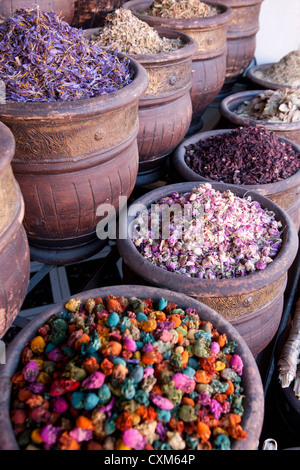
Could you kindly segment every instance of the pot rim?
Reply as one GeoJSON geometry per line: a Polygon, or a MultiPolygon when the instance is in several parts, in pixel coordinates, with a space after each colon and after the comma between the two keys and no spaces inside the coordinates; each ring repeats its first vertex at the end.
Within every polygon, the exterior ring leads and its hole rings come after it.
{"type": "Polygon", "coordinates": [[[268,89],[280,89],[284,88],[293,89],[298,89],[288,85],[284,84],[280,84],[273,82],[268,81],[260,78],[255,75],[255,72],[258,70],[264,69],[275,64],[274,62],[272,63],[268,63],[256,65],[251,67],[246,71],[246,75],[248,79],[256,84],[268,89]]]}
{"type": "MultiPolygon", "coordinates": [[[[204,140],[208,137],[231,132],[235,129],[220,129],[218,130],[207,131],[198,133],[188,138],[177,147],[174,153],[173,159],[174,165],[179,173],[190,181],[199,181],[204,183],[219,182],[216,180],[212,180],[200,175],[199,175],[189,168],[184,159],[185,153],[185,147],[200,140],[204,140]]],[[[244,184],[234,185],[248,190],[257,191],[263,195],[275,194],[287,187],[292,187],[300,185],[300,169],[295,174],[283,180],[276,182],[263,184],[247,185],[244,184]]],[[[300,154],[300,145],[286,138],[279,136],[277,136],[279,140],[282,140],[292,145],[293,149],[300,154]]]]}
{"type": "Polygon", "coordinates": [[[138,18],[142,20],[145,18],[151,19],[151,23],[159,25],[162,21],[170,26],[170,28],[177,30],[184,29],[188,30],[189,29],[204,29],[213,28],[215,29],[225,24],[229,23],[233,16],[232,9],[228,6],[224,4],[212,1],[206,1],[205,3],[210,6],[216,6],[221,12],[211,17],[203,18],[198,17],[187,19],[183,19],[165,18],[142,14],[137,12],[137,5],[142,4],[149,3],[149,7],[153,0],[130,0],[123,5],[123,9],[130,9],[138,18]]]}
{"type": "Polygon", "coordinates": [[[299,242],[296,228],[290,216],[275,203],[257,192],[248,190],[238,186],[214,182],[209,182],[213,188],[222,192],[229,189],[235,194],[240,197],[246,194],[266,208],[275,212],[276,219],[282,221],[283,233],[283,240],[282,247],[273,261],[263,270],[259,270],[242,277],[226,279],[200,279],[193,277],[188,277],[162,269],[143,257],[130,238],[128,226],[136,217],[128,215],[132,206],[141,204],[147,207],[164,197],[176,191],[180,193],[188,192],[201,183],[197,181],[171,184],[151,191],[136,200],[127,210],[127,219],[120,217],[119,226],[122,234],[126,229],[127,238],[117,238],[117,246],[121,257],[126,265],[136,270],[143,279],[151,285],[159,286],[176,291],[204,297],[236,296],[256,291],[275,281],[284,275],[292,264],[296,256],[299,242]]]}
{"type": "MultiPolygon", "coordinates": [[[[277,121],[259,120],[252,117],[247,117],[238,115],[233,111],[245,100],[253,98],[257,95],[265,91],[261,89],[259,90],[251,90],[235,93],[226,97],[221,101],[219,109],[221,115],[238,125],[253,125],[257,127],[265,127],[272,130],[276,131],[285,131],[300,130],[300,120],[298,121],[288,123],[286,122],[277,121]]],[[[300,145],[298,150],[300,153],[300,145]]]]}
{"type": "Polygon", "coordinates": [[[125,54],[117,53],[118,58],[127,58],[130,62],[130,67],[134,72],[134,78],[129,84],[118,90],[104,95],[70,101],[44,102],[26,102],[8,101],[0,107],[0,119],[5,118],[6,122],[10,119],[19,120],[24,120],[24,116],[27,120],[55,120],[76,119],[81,120],[86,116],[91,117],[98,114],[111,112],[135,101],[143,94],[147,87],[149,81],[147,73],[143,66],[133,58],[125,54]]]}
{"type": "MultiPolygon", "coordinates": [[[[235,338],[238,344],[236,352],[241,355],[244,365],[243,383],[246,393],[242,425],[249,435],[247,440],[237,440],[233,442],[232,450],[248,450],[249,446],[255,450],[257,445],[263,422],[264,398],[262,382],[256,362],[246,342],[234,327],[226,320],[216,312],[204,304],[183,294],[176,293],[167,289],[152,288],[148,286],[116,285],[115,286],[103,287],[83,292],[74,296],[84,300],[97,297],[104,297],[110,294],[115,295],[134,295],[140,298],[151,298],[158,300],[163,297],[182,306],[188,306],[199,311],[200,318],[209,319],[216,329],[223,330],[231,339],[235,338]]],[[[19,450],[12,428],[9,413],[10,401],[12,384],[10,379],[17,369],[19,365],[20,356],[23,348],[38,328],[53,314],[59,313],[71,296],[70,296],[46,310],[29,323],[13,340],[8,347],[6,365],[0,365],[0,390],[1,394],[0,405],[0,449],[7,450],[19,450]]]]}
{"type": "Polygon", "coordinates": [[[13,158],[15,151],[15,139],[11,130],[4,123],[0,121],[0,132],[1,148],[0,171],[1,172],[3,172],[6,166],[10,165],[11,162],[13,158]]]}

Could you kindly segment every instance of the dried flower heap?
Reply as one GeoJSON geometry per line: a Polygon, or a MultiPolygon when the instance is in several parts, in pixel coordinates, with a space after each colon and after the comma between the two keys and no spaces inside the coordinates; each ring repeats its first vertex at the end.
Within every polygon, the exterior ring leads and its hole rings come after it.
{"type": "Polygon", "coordinates": [[[290,52],[280,59],[280,61],[273,64],[260,70],[255,71],[255,75],[259,78],[264,80],[278,84],[281,84],[295,88],[300,88],[300,49],[290,52]]]}
{"type": "Polygon", "coordinates": [[[97,96],[113,92],[123,87],[132,81],[131,73],[128,59],[119,60],[115,54],[111,54],[93,45],[85,38],[80,30],[70,27],[69,24],[59,19],[54,12],[46,13],[37,8],[32,10],[24,9],[17,10],[14,17],[7,19],[0,27],[0,78],[6,84],[6,101],[68,101],[97,96]]]}
{"type": "Polygon", "coordinates": [[[160,37],[156,30],[143,21],[140,20],[132,14],[130,10],[125,10],[121,8],[106,16],[106,21],[104,27],[99,29],[100,30],[91,37],[91,43],[103,48],[107,48],[130,54],[156,54],[173,51],[181,48],[183,44],[180,38],[176,39],[171,39],[164,37],[160,37]]]}
{"type": "Polygon", "coordinates": [[[84,304],[77,298],[70,299],[65,306],[67,311],[51,316],[24,348],[21,357],[21,366],[12,378],[13,388],[11,404],[11,420],[16,438],[21,449],[72,450],[184,450],[229,450],[235,439],[247,440],[247,433],[242,427],[244,391],[242,381],[244,366],[242,359],[235,351],[237,344],[207,321],[203,321],[193,308],[183,308],[162,298],[157,302],[108,295],[106,299],[88,299],[84,304]]]}
{"type": "MultiPolygon", "coordinates": [[[[182,232],[182,238],[178,240],[178,220],[175,215],[171,214],[170,221],[170,238],[162,238],[159,219],[151,216],[152,208],[138,215],[134,222],[133,241],[142,256],[157,266],[176,274],[203,279],[220,279],[244,276],[255,271],[264,269],[271,263],[278,252],[282,243],[280,229],[282,224],[276,220],[274,213],[263,209],[258,202],[252,201],[250,197],[241,198],[236,196],[229,190],[222,193],[213,189],[209,183],[197,186],[189,193],[184,194],[174,193],[158,201],[154,206],[166,205],[178,205],[182,207],[191,205],[196,216],[182,232]],[[159,238],[151,238],[152,232],[159,233],[159,238]],[[145,236],[145,223],[148,223],[148,237],[145,236]]],[[[179,219],[182,225],[184,217],[179,219]]]]}
{"type": "Polygon", "coordinates": [[[152,4],[147,8],[146,13],[152,16],[167,18],[183,19],[196,18],[205,18],[214,16],[218,14],[218,8],[214,6],[206,4],[207,3],[197,0],[154,0],[152,4]]]}
{"type": "Polygon", "coordinates": [[[300,90],[282,89],[278,90],[266,90],[259,93],[253,98],[242,103],[234,112],[239,115],[245,117],[249,117],[260,120],[264,120],[272,122],[280,122],[287,123],[300,121],[300,90]]]}
{"type": "Polygon", "coordinates": [[[281,140],[275,133],[264,128],[257,128],[250,126],[236,129],[229,132],[215,135],[186,146],[185,162],[194,172],[206,178],[230,184],[237,184],[250,185],[274,183],[285,179],[293,175],[300,170],[300,154],[293,149],[292,144],[281,140]]]}

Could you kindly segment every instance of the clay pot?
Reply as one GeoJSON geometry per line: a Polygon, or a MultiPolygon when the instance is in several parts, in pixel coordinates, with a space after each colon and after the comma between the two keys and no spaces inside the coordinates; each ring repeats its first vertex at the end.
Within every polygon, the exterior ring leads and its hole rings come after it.
{"type": "Polygon", "coordinates": [[[262,71],[266,68],[271,66],[275,64],[273,63],[268,63],[266,64],[262,64],[254,66],[248,69],[246,73],[247,78],[256,85],[261,88],[263,88],[275,90],[284,88],[293,89],[293,87],[285,84],[283,83],[281,84],[265,80],[256,76],[256,72],[261,71],[262,71]]]}
{"type": "Polygon", "coordinates": [[[167,156],[175,149],[185,136],[190,126],[192,117],[192,105],[190,93],[192,85],[192,59],[197,49],[197,44],[194,40],[183,33],[157,28],[160,36],[172,39],[180,37],[184,44],[182,48],[171,52],[149,55],[130,55],[146,69],[149,79],[149,84],[144,94],[139,100],[139,121],[140,125],[137,138],[139,155],[139,167],[137,179],[137,184],[148,184],[156,181],[165,174],[165,167],[167,156]]]}
{"type": "Polygon", "coordinates": [[[192,115],[191,131],[197,129],[202,115],[208,106],[218,94],[222,87],[225,79],[226,67],[227,40],[226,38],[227,28],[232,16],[231,9],[224,5],[211,2],[205,3],[217,6],[222,13],[209,18],[177,19],[161,18],[139,13],[151,5],[152,0],[131,0],[124,4],[123,8],[131,10],[133,14],[153,27],[160,27],[183,32],[193,38],[198,43],[198,50],[193,57],[193,81],[191,93],[193,114],[192,115]]]}
{"type": "MultiPolygon", "coordinates": [[[[237,185],[246,190],[254,191],[272,200],[290,215],[298,231],[300,226],[300,169],[296,174],[286,179],[286,180],[273,183],[257,185],[237,185]]],[[[195,134],[187,139],[178,146],[174,154],[173,162],[176,169],[185,181],[190,181],[211,182],[211,180],[196,173],[185,163],[185,147],[196,142],[218,135],[218,134],[230,132],[231,130],[223,129],[195,134]]],[[[300,154],[300,146],[281,136],[280,139],[292,144],[294,150],[300,154]]]]}
{"type": "Polygon", "coordinates": [[[104,24],[106,16],[113,11],[118,8],[122,6],[125,0],[75,0],[74,3],[75,4],[73,21],[72,22],[72,26],[79,28],[87,29],[101,26],[104,24]]]}
{"type": "MultiPolygon", "coordinates": [[[[241,423],[248,436],[247,440],[236,440],[232,445],[232,450],[256,450],[262,427],[264,408],[264,401],[263,390],[260,375],[256,363],[244,341],[235,329],[224,319],[210,308],[184,295],[161,289],[142,286],[122,286],[105,287],[78,294],[75,296],[83,301],[89,298],[104,297],[110,295],[142,298],[150,298],[154,301],[159,301],[162,297],[177,304],[182,308],[193,308],[200,313],[202,320],[210,321],[218,331],[225,333],[229,339],[237,342],[236,353],[240,355],[244,364],[242,380],[245,395],[244,412],[241,423]]],[[[19,366],[18,362],[25,344],[31,339],[38,329],[48,320],[51,315],[56,314],[63,310],[66,301],[63,301],[40,315],[19,333],[8,347],[6,364],[0,372],[0,450],[19,450],[10,421],[10,399],[12,384],[10,379],[19,366]]]]}
{"type": "MultiPolygon", "coordinates": [[[[245,340],[254,356],[264,349],[270,342],[276,333],[281,317],[283,309],[283,295],[285,290],[288,270],[296,256],[298,247],[298,237],[296,229],[288,214],[272,201],[253,191],[249,191],[244,188],[220,183],[211,183],[213,188],[222,192],[229,189],[239,197],[250,196],[264,208],[274,211],[276,219],[280,221],[285,229],[283,233],[283,243],[279,253],[271,264],[266,269],[252,273],[244,277],[230,279],[206,280],[189,277],[167,271],[153,264],[142,256],[134,245],[129,232],[129,227],[135,218],[134,208],[128,207],[128,218],[120,218],[120,233],[127,234],[127,238],[118,237],[117,244],[123,262],[124,283],[146,284],[165,288],[188,295],[200,301],[214,309],[234,326],[245,340]]],[[[147,207],[164,197],[171,194],[175,191],[181,193],[190,192],[197,182],[187,182],[165,186],[149,192],[135,201],[137,205],[142,204],[147,207]]]]}
{"type": "Polygon", "coordinates": [[[224,118],[224,122],[228,123],[233,128],[241,126],[251,126],[262,127],[274,132],[280,137],[283,137],[291,141],[296,144],[300,145],[300,121],[293,122],[289,123],[260,120],[253,118],[241,116],[233,112],[245,101],[250,101],[257,95],[263,91],[261,90],[255,90],[251,91],[247,91],[233,94],[223,99],[220,104],[220,113],[222,118],[224,118]]]}
{"type": "Polygon", "coordinates": [[[40,10],[47,12],[51,12],[51,9],[65,21],[71,24],[74,14],[74,0],[40,0],[37,2],[33,1],[23,0],[2,0],[0,3],[0,23],[7,18],[12,17],[17,9],[24,8],[24,7],[30,9],[35,8],[38,3],[40,10]]]}
{"type": "Polygon", "coordinates": [[[98,206],[104,203],[112,205],[118,213],[119,207],[119,196],[129,197],[135,185],[138,167],[137,133],[138,129],[138,103],[148,84],[148,75],[141,65],[130,59],[135,78],[130,84],[115,92],[97,97],[67,102],[32,102],[26,103],[8,102],[0,108],[0,118],[13,132],[16,142],[16,152],[12,163],[15,176],[20,185],[25,202],[25,215],[24,224],[30,244],[32,259],[51,264],[66,264],[87,258],[96,252],[103,243],[96,235],[96,227],[101,218],[96,213],[98,206]]]}
{"type": "Polygon", "coordinates": [[[227,32],[227,43],[228,47],[226,69],[225,86],[234,82],[241,76],[253,60],[256,47],[256,35],[259,30],[259,18],[261,6],[263,0],[222,0],[222,3],[232,9],[232,18],[229,24],[227,32]]]}
{"type": "Polygon", "coordinates": [[[0,261],[1,265],[0,276],[0,339],[11,325],[19,312],[26,295],[29,281],[30,271],[30,260],[28,243],[25,231],[22,222],[24,215],[24,204],[20,189],[14,177],[11,166],[11,162],[15,149],[15,143],[14,138],[11,132],[4,124],[0,122],[0,142],[1,146],[0,155],[0,205],[1,209],[0,216],[0,261]]]}

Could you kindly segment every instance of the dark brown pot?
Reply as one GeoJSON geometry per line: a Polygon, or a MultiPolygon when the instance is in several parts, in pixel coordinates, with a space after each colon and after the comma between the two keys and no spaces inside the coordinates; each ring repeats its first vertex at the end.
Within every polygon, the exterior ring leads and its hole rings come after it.
{"type": "Polygon", "coordinates": [[[135,185],[138,167],[137,133],[138,129],[138,103],[148,84],[148,75],[141,65],[131,59],[131,66],[134,72],[134,79],[130,84],[115,92],[98,97],[68,102],[44,103],[26,103],[8,102],[0,108],[0,118],[13,132],[16,142],[16,150],[12,165],[15,176],[20,185],[25,202],[25,217],[24,224],[28,235],[32,258],[45,263],[56,264],[65,264],[87,258],[98,250],[103,243],[96,235],[96,226],[102,217],[96,215],[97,207],[104,203],[113,205],[117,213],[119,209],[119,196],[129,197],[135,185]]]}
{"type": "Polygon", "coordinates": [[[22,223],[24,215],[24,204],[20,189],[14,177],[11,166],[11,161],[13,157],[15,149],[15,143],[14,138],[11,132],[4,124],[0,122],[0,141],[1,145],[0,174],[0,261],[1,265],[0,274],[0,338],[4,335],[19,312],[26,295],[29,281],[30,271],[30,260],[28,243],[25,231],[22,223]]]}
{"type": "MultiPolygon", "coordinates": [[[[229,189],[238,196],[242,197],[246,194],[260,203],[262,207],[274,211],[277,220],[281,221],[285,229],[283,235],[283,244],[279,253],[272,263],[265,270],[254,272],[242,278],[214,280],[202,280],[173,273],[156,266],[142,256],[133,243],[128,230],[129,226],[135,219],[135,215],[128,215],[127,222],[125,218],[120,219],[120,233],[127,234],[127,239],[117,239],[118,248],[124,264],[124,282],[136,284],[140,283],[162,287],[191,296],[211,307],[230,322],[239,332],[248,345],[252,353],[256,355],[268,345],[276,333],[281,318],[283,306],[283,295],[285,290],[287,278],[287,272],[297,254],[298,244],[298,237],[296,229],[288,214],[272,201],[253,191],[249,191],[244,188],[220,183],[211,183],[214,189],[222,191],[229,189]]],[[[171,194],[175,191],[180,193],[189,192],[198,183],[194,182],[187,182],[170,185],[151,191],[135,201],[135,204],[142,204],[147,207],[164,197],[171,194]]],[[[128,212],[135,212],[129,206],[128,212]]]]}
{"type": "Polygon", "coordinates": [[[22,8],[35,8],[38,3],[40,10],[47,12],[51,12],[51,9],[64,20],[70,24],[73,18],[74,14],[74,0],[39,0],[38,2],[31,0],[32,1],[24,0],[2,0],[0,3],[0,23],[7,18],[12,17],[17,9],[22,8]]]}
{"type": "Polygon", "coordinates": [[[232,18],[229,24],[227,32],[227,43],[228,47],[226,69],[225,85],[226,85],[235,81],[241,76],[253,60],[256,47],[256,35],[259,30],[259,18],[261,6],[263,0],[223,0],[221,2],[232,9],[232,18]]]}
{"type": "MultiPolygon", "coordinates": [[[[290,215],[298,231],[300,226],[300,170],[296,174],[286,179],[286,180],[275,183],[256,185],[240,185],[238,186],[247,190],[254,191],[272,200],[290,215]]],[[[196,173],[191,169],[188,166],[185,161],[185,147],[196,142],[215,136],[221,133],[225,133],[230,132],[230,129],[222,129],[220,130],[208,131],[191,136],[179,145],[174,154],[173,162],[176,169],[185,181],[190,181],[211,182],[211,180],[196,173]]],[[[297,144],[283,137],[279,138],[292,144],[294,150],[300,154],[300,146],[297,144]]]]}
{"type": "MultiPolygon", "coordinates": [[[[209,320],[218,331],[225,333],[230,340],[236,341],[237,345],[236,351],[241,357],[244,364],[244,369],[242,381],[245,397],[244,402],[244,413],[241,424],[248,435],[247,440],[236,440],[232,446],[232,450],[256,450],[262,427],[264,411],[264,401],[263,390],[260,375],[256,363],[243,339],[232,326],[212,309],[184,295],[161,289],[142,286],[122,286],[104,287],[75,295],[82,300],[110,295],[142,298],[150,298],[158,302],[162,297],[177,304],[182,308],[193,308],[199,312],[202,320],[209,320]]],[[[10,420],[10,413],[11,377],[17,371],[22,350],[27,342],[35,335],[38,328],[46,322],[52,314],[56,314],[63,310],[68,298],[45,312],[39,316],[22,330],[8,347],[6,365],[0,367],[0,450],[19,450],[12,428],[10,420]]]]}
{"type": "Polygon", "coordinates": [[[122,6],[125,0],[75,0],[74,3],[75,4],[74,15],[72,25],[78,28],[88,29],[101,26],[104,24],[106,16],[113,11],[118,8],[122,6]]]}
{"type": "Polygon", "coordinates": [[[294,88],[283,83],[281,84],[265,80],[256,76],[256,72],[261,71],[270,66],[274,65],[274,63],[268,63],[266,64],[262,64],[254,66],[248,69],[246,73],[248,79],[256,85],[257,85],[261,88],[271,89],[275,90],[285,88],[291,89],[294,88]]]}
{"type": "Polygon", "coordinates": [[[192,85],[192,59],[197,49],[197,44],[193,39],[181,32],[177,32],[165,29],[157,28],[160,36],[172,39],[181,38],[184,44],[182,48],[172,52],[149,55],[130,55],[146,69],[149,79],[148,87],[139,102],[139,121],[140,125],[137,138],[139,154],[139,167],[137,179],[137,184],[148,184],[156,181],[164,172],[167,155],[175,149],[185,136],[190,126],[192,117],[192,105],[190,93],[192,85]]]}
{"type": "Polygon", "coordinates": [[[152,4],[152,0],[131,0],[124,4],[123,8],[131,10],[140,20],[144,21],[153,27],[158,27],[170,29],[183,32],[193,38],[198,43],[198,50],[193,57],[193,81],[191,93],[192,105],[193,112],[192,117],[192,128],[196,128],[203,113],[209,104],[217,96],[223,85],[225,79],[226,67],[227,40],[226,38],[227,28],[232,16],[231,9],[224,5],[218,3],[206,2],[208,4],[215,5],[220,9],[221,13],[213,17],[207,18],[178,19],[160,18],[139,13],[152,4]]]}
{"type": "MultiPolygon", "coordinates": [[[[221,115],[232,127],[245,126],[251,126],[262,127],[274,132],[280,137],[286,138],[299,146],[300,144],[300,121],[288,123],[263,120],[241,116],[233,112],[245,101],[250,101],[257,95],[263,91],[261,90],[255,90],[251,91],[247,91],[233,94],[225,98],[221,101],[219,110],[221,115]]],[[[296,149],[299,153],[300,148],[296,149]]]]}

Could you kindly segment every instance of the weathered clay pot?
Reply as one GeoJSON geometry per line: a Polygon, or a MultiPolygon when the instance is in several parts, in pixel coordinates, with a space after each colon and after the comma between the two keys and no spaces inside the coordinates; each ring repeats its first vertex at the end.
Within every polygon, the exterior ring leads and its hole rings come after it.
{"type": "Polygon", "coordinates": [[[211,101],[217,96],[223,85],[225,79],[226,67],[227,40],[226,38],[227,28],[232,16],[231,9],[224,5],[211,2],[205,3],[217,6],[222,13],[209,18],[177,19],[161,18],[139,13],[151,5],[152,0],[131,0],[123,5],[123,9],[129,9],[140,19],[153,27],[160,27],[174,30],[181,31],[195,39],[198,45],[198,49],[193,58],[193,83],[191,93],[193,114],[191,127],[195,130],[200,122],[201,116],[211,101]]]}
{"type": "Polygon", "coordinates": [[[270,66],[274,65],[274,63],[268,63],[266,64],[262,64],[254,66],[253,66],[247,70],[246,75],[249,80],[255,85],[261,88],[271,89],[276,90],[276,89],[289,88],[294,88],[290,86],[283,83],[281,84],[273,82],[271,82],[259,77],[257,77],[256,72],[258,71],[262,71],[266,68],[270,66]]]}
{"type": "Polygon", "coordinates": [[[229,24],[227,32],[227,46],[228,44],[226,71],[225,84],[226,85],[235,81],[241,76],[253,60],[256,47],[256,35],[259,30],[259,18],[261,6],[263,0],[222,0],[222,3],[232,9],[232,18],[229,24]]]}
{"type": "MultiPolygon", "coordinates": [[[[257,185],[238,185],[246,190],[254,191],[272,200],[289,214],[298,230],[300,226],[300,169],[296,174],[290,177],[285,180],[274,183],[257,185]]],[[[196,134],[187,139],[179,145],[174,154],[173,162],[178,172],[183,178],[186,181],[191,181],[210,182],[212,181],[196,173],[191,169],[188,166],[185,161],[185,147],[204,139],[223,133],[230,132],[230,129],[220,129],[196,134]]],[[[300,154],[300,146],[283,137],[279,138],[293,145],[294,150],[300,154]]]]}
{"type": "Polygon", "coordinates": [[[0,108],[0,118],[13,132],[16,142],[16,152],[12,163],[15,176],[20,185],[25,202],[25,215],[24,224],[29,240],[32,258],[45,263],[56,264],[65,264],[87,258],[98,250],[103,243],[96,235],[96,226],[102,217],[96,215],[97,207],[102,203],[111,204],[118,213],[119,207],[119,196],[129,196],[135,185],[138,167],[137,133],[138,129],[138,101],[148,85],[148,76],[143,67],[131,58],[131,66],[134,72],[134,79],[130,84],[115,92],[102,96],[74,101],[49,103],[28,103],[8,102],[0,108]]]}
{"type": "MultiPolygon", "coordinates": [[[[84,301],[89,298],[104,297],[111,295],[142,298],[140,299],[150,298],[154,301],[159,301],[161,297],[177,304],[182,308],[194,308],[200,315],[202,320],[209,320],[218,331],[225,333],[230,340],[236,341],[237,345],[236,351],[242,358],[244,365],[242,380],[245,398],[244,403],[244,413],[241,424],[248,435],[247,440],[236,440],[232,445],[232,450],[256,450],[262,427],[264,411],[264,401],[263,390],[260,375],[256,363],[244,341],[232,325],[210,308],[184,295],[161,289],[142,286],[130,286],[124,285],[97,289],[78,294],[75,296],[84,301]]],[[[51,315],[59,313],[64,308],[65,300],[51,308],[31,322],[17,335],[8,348],[6,366],[0,366],[0,450],[17,450],[18,446],[10,422],[10,411],[11,379],[18,367],[21,353],[25,345],[33,336],[41,325],[45,323],[51,315]]]]}
{"type": "Polygon", "coordinates": [[[35,8],[38,3],[40,10],[47,12],[49,12],[52,10],[64,20],[70,24],[73,18],[74,14],[74,0],[39,0],[38,2],[31,0],[2,0],[0,3],[0,23],[7,18],[12,17],[17,9],[22,8],[35,8]]]}
{"type": "Polygon", "coordinates": [[[139,154],[139,167],[137,179],[137,184],[146,184],[154,182],[165,173],[165,164],[167,155],[175,149],[185,136],[190,126],[192,117],[192,105],[190,93],[192,85],[192,59],[197,49],[197,42],[183,33],[156,28],[160,35],[172,39],[180,37],[185,45],[181,48],[172,52],[149,55],[130,55],[146,69],[149,79],[149,84],[144,94],[139,100],[139,130],[137,138],[139,154]]]}
{"type": "Polygon", "coordinates": [[[75,0],[74,3],[75,4],[73,21],[72,22],[72,26],[79,28],[87,29],[101,26],[104,24],[106,16],[113,11],[118,8],[122,6],[125,0],[75,0]]]}
{"type": "Polygon", "coordinates": [[[15,143],[14,138],[11,132],[4,124],[0,122],[0,142],[1,148],[0,153],[1,157],[0,162],[0,259],[1,266],[0,273],[0,339],[11,325],[19,312],[26,295],[29,281],[30,271],[30,260],[28,243],[25,231],[22,223],[24,215],[24,204],[20,189],[14,177],[11,166],[11,162],[15,148],[15,143]]]}
{"type": "Polygon", "coordinates": [[[221,116],[230,127],[245,126],[249,126],[263,127],[276,133],[279,137],[283,137],[299,145],[300,145],[300,121],[288,123],[260,120],[248,117],[241,116],[233,112],[245,101],[249,101],[263,91],[261,90],[254,90],[252,91],[247,91],[233,94],[223,99],[220,104],[220,108],[219,108],[221,116]]]}
{"type": "MultiPolygon", "coordinates": [[[[145,284],[158,286],[188,295],[211,307],[232,324],[237,329],[248,345],[252,353],[256,355],[268,345],[276,333],[281,318],[283,307],[283,295],[285,290],[287,278],[287,272],[297,254],[298,244],[298,237],[296,229],[288,214],[272,201],[253,191],[249,191],[240,187],[218,183],[211,183],[214,188],[221,191],[229,189],[241,198],[246,193],[261,204],[263,208],[274,211],[277,220],[281,221],[285,229],[283,233],[283,244],[276,258],[265,270],[255,272],[241,278],[214,280],[202,280],[170,272],[153,264],[142,256],[133,243],[128,228],[135,218],[133,207],[128,209],[128,219],[120,218],[120,233],[125,234],[127,228],[127,238],[118,238],[117,243],[119,252],[123,260],[124,283],[145,284]]],[[[180,193],[189,192],[198,182],[187,182],[164,186],[148,193],[135,201],[135,205],[142,204],[147,207],[164,197],[171,194],[175,191],[180,193]]]]}

